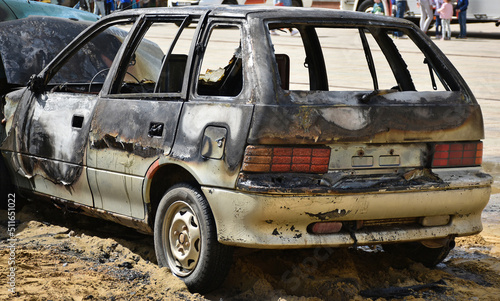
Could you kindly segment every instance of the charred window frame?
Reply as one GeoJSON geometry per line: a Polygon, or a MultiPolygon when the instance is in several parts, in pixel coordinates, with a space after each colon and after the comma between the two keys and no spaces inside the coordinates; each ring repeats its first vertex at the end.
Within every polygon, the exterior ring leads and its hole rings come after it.
{"type": "MultiPolygon", "coordinates": [[[[309,26],[309,24],[300,21],[283,23],[282,21],[275,21],[271,20],[266,23],[269,31],[278,30],[285,28],[291,32],[293,29],[297,29],[300,33],[301,38],[304,51],[305,59],[303,63],[304,67],[308,69],[309,83],[309,90],[314,91],[328,91],[328,76],[323,52],[315,26],[309,26]]],[[[276,76],[280,79],[276,82],[281,82],[281,87],[288,86],[289,81],[288,74],[283,74],[282,70],[290,68],[288,66],[284,67],[279,61],[283,61],[280,56],[284,54],[276,53],[272,56],[275,63],[275,70],[281,71],[276,76]]],[[[285,64],[288,64],[289,58],[285,55],[285,64]]],[[[273,50],[274,50],[273,40],[269,42],[273,50]]]]}
{"type": "MultiPolygon", "coordinates": [[[[54,59],[42,72],[38,77],[42,82],[44,91],[61,92],[87,93],[98,94],[101,85],[96,85],[92,91],[92,82],[83,83],[53,82],[54,78],[77,54],[91,43],[98,36],[108,30],[112,30],[113,27],[123,25],[132,25],[132,29],[134,28],[137,17],[118,17],[114,18],[110,18],[105,24],[96,23],[96,25],[88,28],[75,38],[73,42],[63,49],[54,59]]],[[[122,43],[117,49],[111,61],[113,61],[119,57],[122,46],[127,40],[132,30],[124,34],[122,43]]]]}
{"type": "MultiPolygon", "coordinates": [[[[407,91],[417,90],[413,82],[411,72],[408,68],[408,66],[403,57],[404,51],[399,50],[393,39],[389,36],[395,31],[401,31],[409,37],[416,47],[420,50],[424,57],[421,63],[427,65],[429,70],[429,80],[434,81],[435,75],[446,91],[461,91],[461,85],[457,79],[458,73],[456,70],[452,70],[452,65],[441,51],[436,47],[431,48],[429,42],[420,37],[415,31],[405,28],[377,27],[367,27],[366,30],[370,31],[386,57],[387,60],[390,64],[396,79],[405,79],[398,83],[400,86],[400,90],[407,91]]],[[[432,83],[434,87],[436,85],[432,83]]]]}
{"type": "MultiPolygon", "coordinates": [[[[392,89],[400,91],[417,91],[411,75],[413,70],[409,70],[404,58],[401,54],[403,50],[398,49],[391,36],[394,31],[402,31],[407,35],[422,54],[424,58],[420,63],[428,69],[427,74],[429,78],[429,87],[435,88],[437,82],[441,83],[443,89],[447,91],[462,91],[467,88],[463,80],[442,52],[417,33],[413,28],[397,27],[383,24],[345,23],[327,21],[323,22],[314,22],[298,20],[287,22],[280,20],[269,20],[265,22],[269,30],[284,28],[295,28],[299,29],[306,57],[304,64],[308,69],[310,91],[328,91],[327,67],[324,60],[325,55],[318,37],[317,28],[357,29],[362,42],[367,64],[371,74],[374,91],[378,90],[378,81],[375,77],[377,61],[370,60],[372,46],[375,46],[372,39],[370,43],[365,39],[368,33],[376,41],[376,45],[382,52],[392,72],[396,84],[392,89]]],[[[280,65],[277,59],[273,58],[275,65],[275,70],[281,70],[280,65]]],[[[288,82],[282,78],[281,74],[277,72],[277,82],[288,82]]],[[[270,35],[270,44],[274,48],[273,39],[270,35]]],[[[283,90],[287,89],[281,85],[283,90]]]]}
{"type": "Polygon", "coordinates": [[[111,89],[107,97],[154,99],[160,100],[167,98],[184,99],[187,92],[188,80],[189,71],[193,54],[193,45],[185,54],[174,54],[173,51],[178,44],[177,43],[187,27],[192,24],[198,24],[197,29],[191,39],[194,37],[199,30],[200,21],[203,16],[195,15],[169,15],[167,16],[154,16],[146,17],[144,21],[133,35],[129,44],[125,49],[124,54],[118,66],[118,70],[112,80],[111,89]],[[147,81],[134,77],[132,73],[127,70],[135,64],[136,54],[139,50],[143,42],[148,42],[146,36],[151,27],[156,24],[170,24],[175,27],[176,32],[174,36],[170,41],[170,45],[166,47],[161,59],[158,63],[159,69],[155,75],[147,81]],[[134,84],[127,84],[125,78],[130,76],[138,82],[134,84]],[[171,74],[174,70],[176,74],[171,74]]]}
{"type": "Polygon", "coordinates": [[[228,102],[234,102],[239,99],[243,99],[245,94],[246,64],[244,57],[246,52],[245,45],[242,37],[246,35],[243,20],[239,19],[222,19],[212,19],[207,25],[207,29],[202,37],[201,36],[196,46],[196,57],[194,63],[191,80],[192,83],[190,92],[193,99],[228,102]],[[219,55],[217,60],[224,60],[224,65],[216,66],[209,66],[217,69],[212,71],[219,71],[222,76],[217,81],[209,82],[203,78],[208,79],[207,72],[202,73],[206,63],[210,57],[210,53],[207,54],[207,49],[211,42],[214,38],[213,34],[215,30],[220,33],[226,30],[238,30],[239,38],[232,46],[239,45],[235,47],[228,47],[224,50],[231,49],[232,56],[223,56],[219,55]]]}

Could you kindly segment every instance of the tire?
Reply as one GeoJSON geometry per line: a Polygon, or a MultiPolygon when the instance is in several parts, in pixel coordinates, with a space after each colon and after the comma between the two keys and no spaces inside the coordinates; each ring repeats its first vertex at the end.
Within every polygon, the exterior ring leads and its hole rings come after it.
{"type": "Polygon", "coordinates": [[[357,11],[365,12],[370,13],[373,9],[374,1],[372,0],[365,0],[359,5],[357,11]]]}
{"type": "Polygon", "coordinates": [[[186,184],[172,186],[161,200],[156,213],[154,229],[154,243],[158,264],[170,268],[171,272],[183,280],[191,292],[196,292],[203,294],[211,291],[220,286],[228,274],[231,264],[233,251],[232,247],[220,244],[217,240],[217,236],[214,218],[206,199],[198,189],[186,184]]]}
{"type": "Polygon", "coordinates": [[[237,0],[225,0],[221,3],[224,5],[236,5],[238,4],[237,0]]]}
{"type": "Polygon", "coordinates": [[[414,261],[422,263],[425,266],[430,268],[434,267],[441,262],[447,257],[449,253],[455,246],[455,242],[454,238],[449,238],[445,240],[444,245],[435,247],[430,247],[425,244],[421,242],[416,242],[396,244],[383,245],[384,250],[389,253],[396,255],[400,255],[408,258],[414,261]]]}

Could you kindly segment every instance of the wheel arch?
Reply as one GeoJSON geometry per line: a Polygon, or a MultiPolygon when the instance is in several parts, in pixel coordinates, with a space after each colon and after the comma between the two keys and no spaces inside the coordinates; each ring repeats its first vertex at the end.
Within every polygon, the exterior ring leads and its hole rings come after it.
{"type": "Polygon", "coordinates": [[[147,173],[144,186],[145,190],[144,197],[146,205],[147,217],[147,223],[154,229],[154,222],[157,208],[164,194],[173,186],[180,183],[186,183],[201,190],[201,185],[194,175],[187,169],[180,165],[171,163],[160,165],[158,160],[152,164],[147,173]]]}

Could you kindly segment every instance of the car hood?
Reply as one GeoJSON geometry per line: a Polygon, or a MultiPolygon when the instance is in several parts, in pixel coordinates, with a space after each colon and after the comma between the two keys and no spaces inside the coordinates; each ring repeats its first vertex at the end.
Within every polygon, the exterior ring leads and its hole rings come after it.
{"type": "Polygon", "coordinates": [[[82,31],[92,24],[91,22],[75,21],[61,18],[33,16],[28,18],[4,22],[0,22],[0,95],[6,94],[14,88],[26,85],[32,75],[38,73],[71,41],[82,31]]]}

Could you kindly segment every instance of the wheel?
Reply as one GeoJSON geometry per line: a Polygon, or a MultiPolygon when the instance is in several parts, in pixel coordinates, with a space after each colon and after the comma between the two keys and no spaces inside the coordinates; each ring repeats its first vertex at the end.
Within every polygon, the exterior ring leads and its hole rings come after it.
{"type": "Polygon", "coordinates": [[[182,184],[172,187],[161,200],[156,213],[154,229],[154,242],[157,259],[160,266],[167,266],[177,276],[185,282],[191,292],[206,293],[220,286],[226,277],[231,264],[233,248],[220,244],[217,240],[215,222],[207,201],[199,190],[189,185],[182,184]]]}
{"type": "Polygon", "coordinates": [[[374,1],[372,0],[365,0],[359,5],[357,11],[365,12],[370,13],[371,13],[373,9],[374,1]]]}
{"type": "Polygon", "coordinates": [[[235,0],[225,0],[221,3],[224,5],[236,5],[239,3],[235,0]]]}
{"type": "Polygon", "coordinates": [[[436,243],[432,243],[432,241],[395,244],[383,245],[385,251],[396,255],[400,255],[421,263],[427,267],[432,268],[444,260],[452,249],[455,247],[455,242],[454,238],[447,238],[443,240],[436,240],[436,243]]]}

